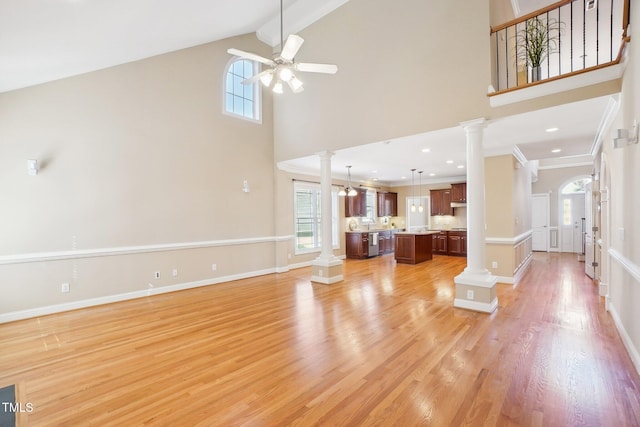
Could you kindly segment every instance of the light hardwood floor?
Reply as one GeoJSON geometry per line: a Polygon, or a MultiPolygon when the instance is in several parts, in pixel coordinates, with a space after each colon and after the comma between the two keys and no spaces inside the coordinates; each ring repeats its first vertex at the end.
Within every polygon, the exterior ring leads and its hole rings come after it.
{"type": "Polygon", "coordinates": [[[491,315],[453,308],[453,277],[464,269],[466,259],[440,256],[416,266],[395,264],[392,254],[364,261],[345,261],[345,281],[331,286],[309,283],[309,268],[0,325],[0,387],[16,383],[19,403],[32,403],[34,412],[18,414],[19,426],[114,425],[219,426],[235,425],[258,426],[429,425],[640,426],[640,380],[596,289],[572,255],[536,254],[529,270],[518,286],[498,284],[499,309],[491,315]]]}

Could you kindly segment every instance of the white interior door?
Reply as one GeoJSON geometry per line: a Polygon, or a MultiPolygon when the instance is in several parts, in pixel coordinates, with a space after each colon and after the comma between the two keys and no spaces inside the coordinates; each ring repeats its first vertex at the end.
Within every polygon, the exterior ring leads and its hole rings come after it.
{"type": "Polygon", "coordinates": [[[532,250],[537,251],[548,251],[549,245],[549,194],[534,194],[532,200],[532,250]]]}
{"type": "Polygon", "coordinates": [[[415,232],[429,228],[430,200],[428,197],[417,197],[413,198],[408,196],[406,200],[407,224],[406,231],[415,232]],[[420,202],[422,202],[423,210],[421,213],[419,210],[420,202]],[[415,212],[411,212],[411,208],[415,203],[415,212]]]}
{"type": "Polygon", "coordinates": [[[561,251],[565,252],[582,253],[583,249],[582,219],[585,214],[585,196],[582,192],[581,194],[566,194],[561,196],[561,251]]]}
{"type": "Polygon", "coordinates": [[[593,263],[594,261],[594,247],[593,216],[593,209],[594,203],[592,189],[592,182],[588,182],[585,186],[585,246],[585,272],[592,280],[595,276],[595,271],[593,263]]]}

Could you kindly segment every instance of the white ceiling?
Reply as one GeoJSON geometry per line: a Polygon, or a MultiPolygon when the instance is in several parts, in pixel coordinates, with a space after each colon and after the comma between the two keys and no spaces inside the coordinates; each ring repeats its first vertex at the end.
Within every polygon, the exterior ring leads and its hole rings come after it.
{"type": "MultiPolygon", "coordinates": [[[[88,72],[238,35],[257,32],[259,38],[272,46],[280,42],[280,0],[0,0],[0,93],[88,72]]],[[[285,35],[297,32],[349,0],[283,0],[284,10],[285,35]]]]}
{"type": "MultiPolygon", "coordinates": [[[[423,170],[422,183],[450,182],[466,179],[466,137],[462,126],[431,132],[334,151],[332,162],[332,174],[336,177],[346,177],[346,166],[350,165],[352,177],[355,182],[393,186],[406,185],[411,182],[411,169],[423,170]],[[430,149],[428,153],[422,152],[425,148],[430,149]]],[[[561,164],[570,165],[590,160],[591,151],[610,100],[607,96],[488,121],[482,138],[486,156],[511,153],[516,146],[528,160],[562,159],[561,164]],[[545,131],[554,127],[559,129],[554,132],[545,131]],[[553,149],[561,149],[554,154],[553,149]]],[[[288,171],[318,175],[320,168],[319,156],[315,155],[279,163],[279,168],[288,171]]],[[[417,172],[414,179],[419,179],[417,172]]]]}
{"type": "MultiPolygon", "coordinates": [[[[0,93],[112,66],[237,35],[255,32],[259,39],[272,46],[279,42],[279,0],[0,0],[0,93]]],[[[345,165],[353,165],[352,173],[360,180],[376,179],[387,185],[402,185],[410,176],[410,168],[424,170],[424,182],[464,178],[465,154],[465,135],[461,127],[425,133],[338,151],[332,161],[334,176],[345,176],[345,165]],[[429,153],[422,153],[422,148],[431,148],[429,153]]],[[[488,153],[510,152],[516,144],[529,160],[589,153],[607,102],[606,97],[488,122],[484,140],[488,153]],[[554,126],[561,127],[557,133],[545,134],[544,129],[554,126]],[[562,153],[552,154],[550,149],[561,146],[562,153]]],[[[284,0],[284,35],[297,32],[349,0],[284,0]]],[[[278,165],[287,169],[318,173],[319,162],[315,155],[278,165]]],[[[511,0],[513,6],[523,10],[545,6],[552,0],[511,0]]]]}

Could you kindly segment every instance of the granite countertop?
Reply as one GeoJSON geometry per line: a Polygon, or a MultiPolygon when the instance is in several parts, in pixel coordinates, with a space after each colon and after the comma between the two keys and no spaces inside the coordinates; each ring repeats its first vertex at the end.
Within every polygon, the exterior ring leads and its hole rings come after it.
{"type": "Polygon", "coordinates": [[[375,229],[369,229],[371,230],[364,229],[350,230],[346,230],[346,233],[363,233],[374,232],[391,231],[400,232],[404,230],[405,229],[399,228],[388,228],[380,229],[382,228],[377,228],[375,229]]]}
{"type": "Polygon", "coordinates": [[[410,232],[406,231],[402,231],[395,234],[412,235],[426,235],[437,234],[441,231],[439,230],[426,230],[428,231],[410,232]]]}

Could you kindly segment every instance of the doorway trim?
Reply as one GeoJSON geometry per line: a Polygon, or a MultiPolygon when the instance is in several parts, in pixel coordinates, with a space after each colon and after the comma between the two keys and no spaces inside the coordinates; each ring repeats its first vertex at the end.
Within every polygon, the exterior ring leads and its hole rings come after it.
{"type": "Polygon", "coordinates": [[[558,243],[559,251],[562,252],[563,230],[562,226],[563,222],[562,197],[563,199],[562,189],[567,185],[572,182],[577,181],[583,179],[591,179],[593,182],[593,176],[586,174],[580,174],[567,179],[560,184],[557,191],[557,219],[556,219],[558,226],[558,243]]]}

